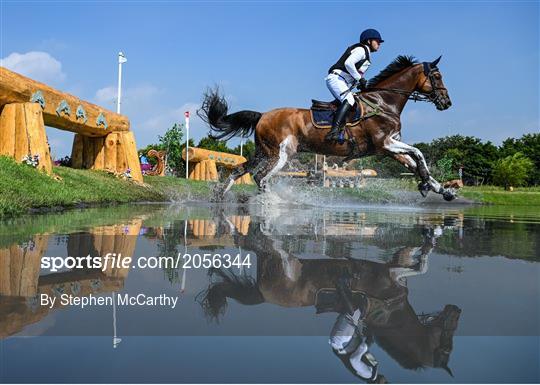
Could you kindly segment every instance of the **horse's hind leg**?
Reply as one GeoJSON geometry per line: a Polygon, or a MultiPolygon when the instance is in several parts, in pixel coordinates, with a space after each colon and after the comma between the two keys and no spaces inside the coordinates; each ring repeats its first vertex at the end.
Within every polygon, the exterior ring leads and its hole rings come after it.
{"type": "Polygon", "coordinates": [[[249,165],[245,166],[242,164],[234,169],[225,183],[224,187],[221,193],[223,195],[229,191],[234,183],[236,179],[237,179],[248,173],[249,165]]]}
{"type": "Polygon", "coordinates": [[[268,158],[268,162],[266,166],[257,174],[258,185],[261,189],[265,190],[269,181],[271,177],[277,173],[285,166],[287,162],[296,152],[298,142],[293,136],[289,135],[280,143],[279,152],[279,157],[272,157],[268,158]]]}
{"type": "Polygon", "coordinates": [[[245,163],[237,166],[229,176],[226,182],[224,182],[223,186],[220,192],[222,198],[231,188],[236,180],[246,174],[251,173],[254,178],[258,168],[260,168],[260,165],[263,160],[261,155],[259,149],[256,149],[256,153],[245,163]]]}

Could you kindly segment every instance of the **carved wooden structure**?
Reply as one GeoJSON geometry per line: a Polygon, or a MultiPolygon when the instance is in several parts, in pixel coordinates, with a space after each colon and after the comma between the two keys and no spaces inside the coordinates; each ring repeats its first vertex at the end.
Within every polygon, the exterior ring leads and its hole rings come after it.
{"type": "MultiPolygon", "coordinates": [[[[190,147],[188,151],[189,169],[189,179],[211,181],[218,181],[219,177],[217,169],[218,165],[231,169],[247,161],[247,159],[242,156],[226,153],[193,147],[190,147]]],[[[254,184],[250,175],[246,173],[243,177],[239,178],[235,181],[235,184],[254,184]]],[[[182,155],[184,161],[186,158],[186,153],[184,148],[182,155]]]]}
{"type": "Polygon", "coordinates": [[[146,172],[146,175],[157,176],[165,176],[165,163],[166,151],[157,151],[153,149],[150,149],[146,155],[148,157],[152,157],[156,159],[157,161],[156,165],[152,168],[152,170],[146,172]]]}
{"type": "Polygon", "coordinates": [[[0,155],[10,156],[20,163],[24,157],[39,155],[39,168],[48,173],[52,173],[52,164],[45,129],[45,125],[76,133],[72,150],[72,167],[101,170],[106,170],[117,173],[124,173],[129,169],[134,180],[142,181],[142,177],[133,134],[130,130],[130,124],[128,118],[93,104],[11,71],[0,66],[0,155]]]}

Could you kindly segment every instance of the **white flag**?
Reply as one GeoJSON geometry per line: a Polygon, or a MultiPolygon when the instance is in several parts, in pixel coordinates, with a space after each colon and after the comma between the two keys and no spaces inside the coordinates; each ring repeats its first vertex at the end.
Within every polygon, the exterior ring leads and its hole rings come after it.
{"type": "Polygon", "coordinates": [[[125,56],[122,52],[119,52],[118,57],[119,64],[121,64],[127,62],[127,58],[125,56]]]}

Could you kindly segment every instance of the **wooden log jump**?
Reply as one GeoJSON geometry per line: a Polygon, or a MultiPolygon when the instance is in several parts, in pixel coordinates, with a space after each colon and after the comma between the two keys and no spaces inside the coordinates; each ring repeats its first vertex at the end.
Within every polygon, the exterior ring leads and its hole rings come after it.
{"type": "Polygon", "coordinates": [[[352,188],[354,184],[358,187],[364,187],[366,183],[365,178],[368,177],[377,177],[377,172],[372,169],[352,170],[348,170],[341,168],[331,168],[325,167],[324,172],[324,187],[330,187],[335,185],[335,179],[349,179],[348,183],[342,184],[342,187],[348,186],[352,188]],[[334,181],[330,182],[332,178],[334,181]]]}
{"type": "Polygon", "coordinates": [[[72,167],[111,171],[120,174],[130,170],[130,175],[134,180],[143,181],[136,149],[135,141],[128,118],[93,104],[11,71],[0,66],[0,155],[10,156],[20,163],[27,156],[39,156],[38,168],[48,173],[52,173],[52,165],[49,146],[45,131],[45,125],[75,133],[72,151],[72,167]]]}
{"type": "MultiPolygon", "coordinates": [[[[217,169],[218,165],[226,168],[231,169],[247,161],[245,157],[238,155],[204,149],[194,147],[190,147],[188,151],[189,169],[189,179],[211,181],[218,181],[219,177],[217,169]]],[[[235,181],[235,184],[255,184],[249,174],[245,174],[243,177],[239,178],[235,181]]],[[[182,155],[183,159],[186,160],[186,152],[184,148],[182,155]]]]}

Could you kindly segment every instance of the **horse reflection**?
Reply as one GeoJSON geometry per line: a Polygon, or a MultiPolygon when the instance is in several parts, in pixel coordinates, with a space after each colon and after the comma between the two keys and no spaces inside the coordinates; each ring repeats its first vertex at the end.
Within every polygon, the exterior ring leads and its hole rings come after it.
{"type": "Polygon", "coordinates": [[[238,245],[257,254],[257,270],[256,279],[244,274],[236,275],[227,270],[215,269],[210,272],[214,279],[207,289],[199,294],[198,299],[207,317],[216,321],[226,312],[227,299],[231,298],[245,305],[254,305],[266,302],[285,307],[315,306],[317,313],[334,312],[339,314],[331,334],[330,343],[335,353],[352,373],[367,382],[384,382],[386,378],[378,372],[378,364],[368,350],[374,341],[403,367],[409,369],[417,369],[429,367],[442,368],[452,375],[448,365],[454,333],[457,327],[461,310],[456,305],[446,305],[442,311],[426,315],[417,315],[408,300],[407,278],[427,272],[428,258],[435,245],[436,239],[442,232],[440,227],[423,227],[423,243],[418,247],[402,247],[394,253],[388,264],[356,259],[306,259],[298,258],[285,251],[279,238],[265,234],[260,225],[251,225],[248,237],[238,238],[238,245]]]}

